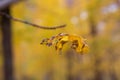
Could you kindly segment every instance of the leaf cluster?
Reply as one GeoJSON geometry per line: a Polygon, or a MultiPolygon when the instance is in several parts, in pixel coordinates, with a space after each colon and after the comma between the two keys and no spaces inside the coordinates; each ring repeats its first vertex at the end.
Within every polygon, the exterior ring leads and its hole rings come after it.
{"type": "Polygon", "coordinates": [[[76,35],[72,35],[65,33],[58,33],[60,34],[50,37],[52,38],[47,38],[43,39],[41,43],[40,44],[48,46],[52,46],[53,45],[57,51],[59,53],[60,53],[65,43],[71,42],[71,48],[75,50],[77,53],[81,53],[82,54],[88,52],[89,48],[86,42],[86,41],[87,40],[82,37],[76,35]]]}

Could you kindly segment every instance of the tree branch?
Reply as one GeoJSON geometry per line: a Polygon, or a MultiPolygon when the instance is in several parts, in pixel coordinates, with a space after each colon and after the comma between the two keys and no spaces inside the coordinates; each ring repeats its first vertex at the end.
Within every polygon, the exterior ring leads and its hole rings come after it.
{"type": "Polygon", "coordinates": [[[50,29],[48,30],[55,29],[62,28],[66,26],[66,24],[61,25],[57,26],[50,27],[46,26],[41,26],[27,21],[18,19],[19,18],[15,18],[3,12],[0,12],[0,15],[4,15],[5,16],[9,19],[23,23],[30,25],[34,27],[40,28],[43,29],[50,29]]]}

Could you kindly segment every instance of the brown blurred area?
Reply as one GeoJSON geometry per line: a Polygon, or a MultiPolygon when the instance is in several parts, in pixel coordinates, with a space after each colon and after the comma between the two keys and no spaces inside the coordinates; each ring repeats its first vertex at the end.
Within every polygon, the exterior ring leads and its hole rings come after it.
{"type": "MultiPolygon", "coordinates": [[[[16,18],[28,21],[34,23],[38,25],[50,26],[66,24],[68,25],[64,28],[53,30],[46,30],[38,28],[33,27],[29,25],[11,20],[0,14],[0,80],[57,80],[120,80],[120,43],[120,0],[24,0],[16,2],[15,4],[14,0],[7,6],[1,7],[2,3],[0,0],[0,11],[3,11],[8,14],[16,18]],[[75,34],[81,36],[87,39],[87,42],[90,48],[89,53],[82,55],[77,53],[70,48],[69,45],[65,45],[62,51],[62,55],[56,54],[56,50],[52,47],[47,47],[40,44],[41,40],[48,37],[48,38],[59,33],[64,33],[75,34]]],[[[4,4],[7,5],[9,4],[4,4]]]]}

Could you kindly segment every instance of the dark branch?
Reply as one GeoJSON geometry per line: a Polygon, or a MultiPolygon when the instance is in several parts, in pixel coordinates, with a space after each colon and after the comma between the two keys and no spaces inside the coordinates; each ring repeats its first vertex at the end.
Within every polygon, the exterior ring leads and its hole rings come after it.
{"type": "Polygon", "coordinates": [[[0,15],[4,15],[5,16],[9,19],[23,23],[30,25],[33,25],[31,26],[43,29],[53,29],[62,28],[66,26],[66,24],[61,25],[57,26],[50,27],[42,26],[36,24],[23,20],[18,19],[11,16],[3,12],[0,12],[0,15]]]}

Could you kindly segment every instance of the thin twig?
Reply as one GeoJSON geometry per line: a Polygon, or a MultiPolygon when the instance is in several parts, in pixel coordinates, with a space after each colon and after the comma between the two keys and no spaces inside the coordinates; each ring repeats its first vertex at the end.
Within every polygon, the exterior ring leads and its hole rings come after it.
{"type": "Polygon", "coordinates": [[[55,29],[62,28],[66,26],[66,24],[61,25],[57,26],[50,27],[46,26],[48,27],[44,26],[41,26],[27,21],[18,19],[11,16],[3,12],[0,12],[0,15],[3,15],[12,20],[16,21],[30,25],[33,25],[31,26],[43,29],[55,29]]]}

